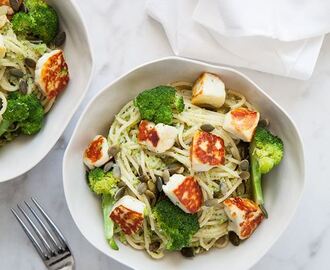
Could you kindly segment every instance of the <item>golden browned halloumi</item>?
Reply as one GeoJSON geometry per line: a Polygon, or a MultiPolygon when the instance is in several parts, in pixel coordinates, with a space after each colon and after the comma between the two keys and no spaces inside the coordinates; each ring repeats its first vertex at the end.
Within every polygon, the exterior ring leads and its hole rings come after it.
{"type": "Polygon", "coordinates": [[[192,91],[192,104],[203,107],[207,107],[220,108],[224,104],[226,96],[225,86],[220,77],[216,75],[211,73],[205,72],[197,79],[193,86],[192,91]]]}
{"type": "Polygon", "coordinates": [[[257,227],[262,221],[265,218],[261,210],[256,203],[248,199],[239,197],[234,197],[227,199],[223,202],[224,206],[224,209],[229,219],[229,225],[228,227],[229,231],[234,231],[238,235],[240,239],[245,239],[249,237],[253,233],[257,227]]]}
{"type": "Polygon", "coordinates": [[[202,205],[203,201],[203,196],[201,188],[196,179],[192,176],[184,176],[180,174],[175,174],[170,177],[169,182],[163,186],[163,191],[170,199],[174,204],[178,206],[187,213],[195,213],[199,210],[202,205]]]}
{"type": "Polygon", "coordinates": [[[127,195],[116,202],[110,214],[110,218],[117,224],[119,225],[122,230],[125,234],[130,235],[136,233],[141,228],[143,224],[144,216],[145,204],[139,200],[131,196],[127,195]]]}
{"type": "Polygon", "coordinates": [[[231,133],[240,139],[244,141],[249,142],[251,141],[256,127],[257,127],[259,120],[260,116],[259,112],[249,110],[249,109],[240,107],[236,109],[232,110],[226,114],[223,126],[223,128],[227,131],[231,133]]]}
{"type": "Polygon", "coordinates": [[[68,67],[66,62],[64,58],[63,50],[54,50],[50,52],[43,55],[38,61],[36,66],[35,75],[35,80],[41,89],[45,96],[49,99],[55,98],[60,92],[64,90],[67,85],[69,81],[69,76],[68,67]]]}
{"type": "Polygon", "coordinates": [[[192,170],[200,172],[207,171],[214,167],[224,164],[225,158],[225,149],[224,142],[222,138],[214,134],[207,132],[202,131],[198,131],[194,134],[193,141],[191,151],[191,158],[192,170]]]}
{"type": "Polygon", "coordinates": [[[99,167],[103,165],[108,161],[109,161],[111,157],[110,157],[108,152],[109,148],[109,145],[106,138],[102,135],[98,135],[94,137],[94,138],[90,143],[89,145],[85,150],[83,158],[85,165],[91,169],[95,167],[99,167]]]}
{"type": "Polygon", "coordinates": [[[138,142],[145,145],[150,151],[158,153],[162,153],[166,151],[171,148],[174,144],[177,136],[177,130],[175,127],[159,123],[156,125],[152,122],[146,120],[142,120],[139,125],[138,142]]]}

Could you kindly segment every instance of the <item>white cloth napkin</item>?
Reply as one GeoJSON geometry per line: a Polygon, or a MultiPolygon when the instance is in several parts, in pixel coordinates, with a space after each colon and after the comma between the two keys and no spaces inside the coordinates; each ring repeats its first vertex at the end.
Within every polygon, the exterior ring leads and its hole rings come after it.
{"type": "Polygon", "coordinates": [[[276,1],[256,0],[148,0],[146,6],[147,13],[162,24],[173,50],[176,55],[202,60],[214,63],[244,67],[275,74],[300,79],[308,79],[312,73],[325,35],[330,29],[330,1],[320,0],[280,0],[276,1]]]}

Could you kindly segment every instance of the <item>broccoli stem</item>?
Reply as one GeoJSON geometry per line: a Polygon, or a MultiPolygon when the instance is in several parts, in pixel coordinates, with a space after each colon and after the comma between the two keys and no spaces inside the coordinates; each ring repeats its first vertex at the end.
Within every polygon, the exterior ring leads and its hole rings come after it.
{"type": "Polygon", "coordinates": [[[119,249],[115,241],[113,236],[114,228],[114,224],[110,217],[110,214],[115,201],[113,197],[109,195],[103,195],[102,198],[102,207],[103,213],[104,227],[104,231],[105,237],[109,245],[112,249],[117,250],[119,249]]]}
{"type": "Polygon", "coordinates": [[[252,185],[254,200],[258,205],[262,205],[264,204],[264,200],[263,195],[261,183],[261,175],[259,163],[257,158],[252,154],[250,157],[251,161],[251,169],[252,185]]]}
{"type": "Polygon", "coordinates": [[[3,119],[0,123],[0,136],[2,136],[8,129],[11,124],[11,122],[5,119],[3,119]]]}

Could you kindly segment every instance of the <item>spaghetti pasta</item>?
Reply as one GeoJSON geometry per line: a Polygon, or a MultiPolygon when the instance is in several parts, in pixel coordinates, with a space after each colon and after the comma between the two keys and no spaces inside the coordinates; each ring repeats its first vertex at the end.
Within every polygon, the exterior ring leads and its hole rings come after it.
{"type": "Polygon", "coordinates": [[[24,77],[28,80],[28,93],[35,92],[42,100],[46,99],[38,88],[33,79],[34,77],[34,70],[26,67],[24,61],[25,58],[29,58],[36,61],[45,53],[51,50],[44,44],[34,44],[26,40],[19,40],[16,36],[11,27],[9,21],[4,27],[0,29],[0,33],[3,38],[6,51],[4,58],[0,59],[0,92],[7,94],[10,92],[17,91],[19,88],[19,80],[12,77],[8,72],[10,68],[15,68],[19,69],[24,73],[24,77]]]}
{"type": "MultiPolygon", "coordinates": [[[[116,164],[121,168],[121,179],[128,187],[129,193],[146,204],[148,216],[144,221],[143,230],[134,235],[127,236],[121,232],[120,228],[116,228],[115,233],[122,241],[124,236],[124,242],[136,249],[145,249],[152,258],[159,259],[164,256],[167,239],[158,228],[151,211],[152,203],[146,195],[140,195],[137,189],[139,183],[138,176],[139,165],[143,173],[155,181],[156,174],[161,176],[169,160],[181,163],[185,167],[184,174],[189,175],[194,175],[201,187],[204,200],[218,199],[218,206],[202,206],[198,214],[200,229],[192,238],[191,245],[197,253],[201,253],[214,247],[219,248],[225,247],[228,242],[228,220],[221,203],[227,198],[235,194],[242,183],[239,165],[241,161],[240,152],[237,145],[238,141],[229,133],[222,128],[226,112],[233,108],[244,107],[253,108],[246,100],[244,96],[231,90],[227,91],[227,96],[224,107],[217,111],[206,110],[191,104],[191,94],[192,82],[176,82],[170,84],[184,97],[185,107],[183,113],[175,114],[173,125],[179,130],[175,145],[163,154],[157,154],[149,151],[137,141],[138,125],[141,120],[139,111],[132,101],[127,103],[116,116],[109,130],[108,139],[110,145],[120,145],[122,150],[115,158],[116,164]],[[195,172],[191,169],[190,158],[190,149],[194,134],[205,123],[212,124],[215,128],[213,133],[223,138],[226,152],[225,164],[212,169],[207,172],[195,172]],[[160,243],[155,249],[153,243],[160,243]]],[[[239,196],[250,197],[249,190],[244,189],[239,196]]]]}

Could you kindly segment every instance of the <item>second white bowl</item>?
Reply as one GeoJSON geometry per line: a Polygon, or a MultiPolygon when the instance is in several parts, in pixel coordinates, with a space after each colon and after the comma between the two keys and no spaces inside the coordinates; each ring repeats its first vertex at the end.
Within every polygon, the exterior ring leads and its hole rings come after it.
{"type": "Polygon", "coordinates": [[[69,67],[70,79],[68,86],[65,90],[58,98],[51,111],[47,114],[43,128],[37,135],[29,137],[22,136],[0,149],[0,182],[6,181],[14,178],[28,171],[43,159],[61,136],[86,93],[90,82],[93,68],[93,63],[91,50],[86,29],[76,5],[72,0],[47,0],[48,3],[56,9],[60,18],[60,22],[61,28],[65,31],[67,36],[64,49],[65,57],[69,67]]]}

